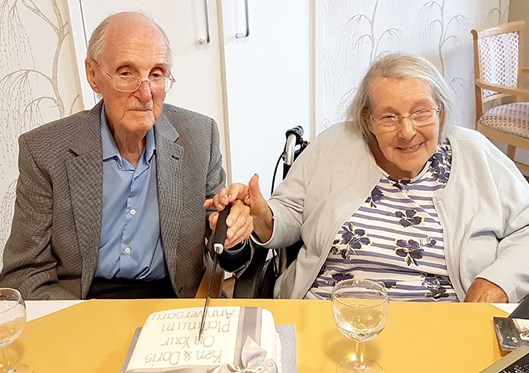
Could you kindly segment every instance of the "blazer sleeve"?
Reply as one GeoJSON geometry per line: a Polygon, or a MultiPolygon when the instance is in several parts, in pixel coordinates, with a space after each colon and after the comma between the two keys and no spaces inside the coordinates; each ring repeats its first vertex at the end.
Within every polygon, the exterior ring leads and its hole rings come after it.
{"type": "Polygon", "coordinates": [[[45,171],[41,170],[33,158],[25,135],[21,135],[19,139],[19,177],[17,182],[15,208],[11,233],[4,250],[3,257],[3,267],[0,276],[0,282],[1,286],[17,288],[25,299],[77,299],[77,297],[59,286],[56,270],[57,263],[52,252],[51,244],[53,217],[53,190],[51,182],[45,171]]]}

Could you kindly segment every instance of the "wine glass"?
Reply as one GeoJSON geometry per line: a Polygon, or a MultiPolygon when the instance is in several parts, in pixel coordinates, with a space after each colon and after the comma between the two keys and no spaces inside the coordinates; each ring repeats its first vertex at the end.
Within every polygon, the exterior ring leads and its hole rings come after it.
{"type": "Polygon", "coordinates": [[[11,364],[7,348],[21,333],[24,327],[26,320],[26,309],[24,301],[19,291],[11,288],[0,288],[0,348],[2,351],[0,373],[29,373],[34,372],[32,368],[23,364],[11,364]]]}
{"type": "Polygon", "coordinates": [[[386,322],[386,316],[389,299],[385,287],[378,283],[370,280],[360,279],[352,279],[339,282],[334,287],[332,291],[332,304],[333,316],[340,332],[347,337],[356,341],[356,353],[354,358],[345,360],[340,363],[337,369],[337,373],[354,372],[370,373],[373,372],[383,372],[382,366],[373,361],[365,359],[365,347],[364,342],[374,338],[383,330],[386,322]]]}

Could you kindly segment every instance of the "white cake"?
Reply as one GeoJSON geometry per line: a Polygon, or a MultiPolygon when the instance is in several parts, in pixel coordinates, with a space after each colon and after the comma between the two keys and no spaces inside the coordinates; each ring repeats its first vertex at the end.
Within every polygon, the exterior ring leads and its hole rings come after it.
{"type": "Polygon", "coordinates": [[[125,373],[162,372],[198,372],[227,364],[233,367],[245,367],[248,363],[243,356],[255,356],[255,349],[249,350],[253,340],[263,351],[261,357],[254,358],[253,363],[263,360],[260,364],[271,366],[273,361],[280,373],[280,345],[273,317],[270,311],[256,307],[234,307],[209,307],[202,336],[199,340],[199,330],[203,311],[202,307],[174,309],[156,312],[149,315],[139,335],[125,369],[125,373]]]}

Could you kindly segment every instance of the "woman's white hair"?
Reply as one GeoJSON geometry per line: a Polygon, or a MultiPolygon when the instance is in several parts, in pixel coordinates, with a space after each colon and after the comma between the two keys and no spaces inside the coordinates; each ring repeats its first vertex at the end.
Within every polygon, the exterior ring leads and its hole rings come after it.
{"type": "Polygon", "coordinates": [[[441,111],[441,116],[439,142],[443,141],[451,122],[452,112],[452,106],[450,96],[450,90],[444,78],[431,62],[422,57],[414,55],[401,53],[384,54],[372,63],[368,71],[364,77],[352,102],[348,110],[349,118],[352,122],[352,126],[361,131],[367,143],[376,143],[376,139],[370,130],[370,115],[372,112],[372,104],[370,100],[369,90],[370,82],[377,77],[395,79],[399,80],[404,79],[418,79],[428,84],[431,88],[434,100],[436,101],[441,111]]]}

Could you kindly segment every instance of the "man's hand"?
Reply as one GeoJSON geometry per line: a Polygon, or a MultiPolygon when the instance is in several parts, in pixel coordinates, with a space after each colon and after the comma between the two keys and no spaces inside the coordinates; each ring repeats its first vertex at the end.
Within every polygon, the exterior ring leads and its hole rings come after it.
{"type": "MultiPolygon", "coordinates": [[[[249,237],[253,230],[253,219],[250,214],[250,208],[241,201],[240,200],[236,200],[231,203],[231,209],[226,221],[227,231],[226,235],[225,248],[228,249],[233,247],[245,240],[249,237]]],[[[210,226],[213,231],[216,227],[219,213],[214,211],[209,217],[210,226]]]]}
{"type": "Polygon", "coordinates": [[[504,303],[508,302],[508,297],[506,293],[500,287],[493,283],[485,279],[481,278],[476,278],[469,288],[466,296],[464,302],[477,302],[500,303],[504,303]]]}

